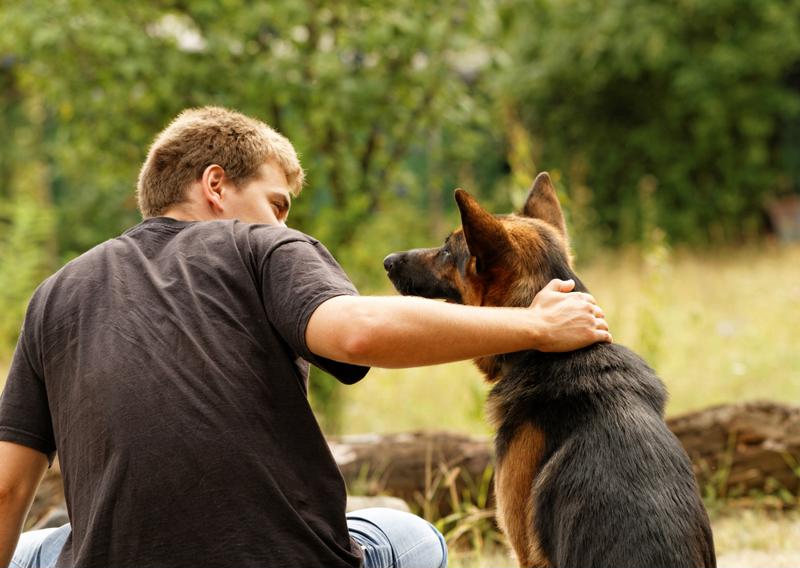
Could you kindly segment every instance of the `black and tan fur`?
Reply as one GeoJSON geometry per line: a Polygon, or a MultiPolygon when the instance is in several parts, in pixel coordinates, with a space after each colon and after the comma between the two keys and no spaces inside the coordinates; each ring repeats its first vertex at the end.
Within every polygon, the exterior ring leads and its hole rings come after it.
{"type": "MultiPolygon", "coordinates": [[[[497,429],[495,486],[499,521],[521,565],[593,568],[711,567],[716,565],[712,534],[688,457],[663,420],[666,390],[652,369],[635,353],[618,344],[598,344],[569,353],[520,352],[475,360],[493,386],[488,401],[489,417],[497,429]]],[[[548,174],[539,174],[520,214],[499,216],[489,214],[467,193],[457,189],[456,195],[463,226],[451,234],[442,247],[391,254],[384,261],[390,279],[401,293],[485,306],[529,306],[537,292],[553,278],[576,280],[576,291],[587,291],[572,270],[564,218],[548,174]]]]}

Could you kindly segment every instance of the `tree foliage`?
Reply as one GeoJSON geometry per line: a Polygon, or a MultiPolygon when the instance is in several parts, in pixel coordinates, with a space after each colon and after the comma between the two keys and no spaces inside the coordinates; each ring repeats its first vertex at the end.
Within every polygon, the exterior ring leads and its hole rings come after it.
{"type": "MultiPolygon", "coordinates": [[[[151,138],[182,108],[207,104],[222,104],[263,119],[292,139],[309,174],[310,189],[292,212],[292,224],[321,238],[335,251],[350,243],[379,210],[398,205],[395,197],[418,199],[414,206],[426,207],[425,174],[442,164],[431,165],[426,150],[434,143],[431,133],[473,121],[469,88],[450,61],[473,42],[474,7],[470,2],[450,1],[435,4],[406,0],[389,4],[359,1],[331,3],[300,1],[254,3],[230,0],[221,9],[217,2],[204,1],[153,3],[88,2],[73,0],[32,6],[15,5],[4,10],[4,28],[15,31],[0,47],[13,61],[12,70],[26,86],[28,96],[40,98],[47,109],[46,142],[40,149],[53,172],[53,197],[59,209],[62,251],[70,257],[136,221],[131,188],[151,138]]],[[[463,143],[440,150],[449,157],[464,158],[463,143]]]]}
{"type": "MultiPolygon", "coordinates": [[[[386,253],[426,238],[430,222],[418,210],[442,209],[447,177],[476,152],[467,135],[445,146],[442,132],[466,131],[489,114],[475,109],[470,89],[454,61],[474,43],[476,1],[448,0],[434,4],[410,0],[386,3],[351,0],[333,3],[297,0],[252,3],[243,0],[127,3],[107,1],[59,0],[46,3],[4,3],[0,23],[5,32],[0,39],[4,103],[35,106],[39,111],[35,121],[28,113],[5,113],[6,131],[33,140],[25,149],[38,163],[47,179],[35,202],[53,208],[57,249],[50,259],[50,269],[138,222],[132,187],[152,137],[184,107],[221,104],[265,120],[293,140],[307,171],[310,186],[292,208],[291,225],[320,238],[344,262],[359,285],[382,276],[381,259],[386,253]],[[438,180],[431,193],[428,183],[438,180]]],[[[17,278],[17,288],[30,292],[43,275],[42,271],[18,273],[20,258],[39,255],[40,243],[24,215],[5,214],[4,267],[17,278]]],[[[9,295],[8,302],[20,304],[26,293],[9,295]]],[[[16,158],[0,162],[10,175],[16,158]]],[[[15,311],[8,327],[17,329],[20,314],[15,311]]]]}
{"type": "Polygon", "coordinates": [[[642,186],[654,183],[659,222],[673,240],[695,242],[728,242],[756,233],[765,197],[797,184],[788,174],[787,157],[800,155],[800,145],[791,146],[786,136],[797,131],[800,101],[800,1],[682,0],[678,2],[613,0],[584,3],[576,0],[538,0],[535,5],[514,0],[503,3],[501,19],[508,42],[508,63],[501,91],[508,94],[541,147],[540,165],[562,171],[569,186],[589,188],[595,226],[605,229],[604,240],[619,243],[638,239],[642,229],[642,186]]]}
{"type": "MultiPolygon", "coordinates": [[[[595,246],[648,240],[650,227],[663,228],[666,242],[730,242],[755,233],[765,197],[797,188],[800,171],[800,0],[681,0],[677,2],[620,0],[463,0],[378,2],[370,0],[252,2],[244,0],[172,0],[137,2],[66,0],[28,3],[0,0],[0,174],[5,183],[0,188],[0,306],[6,315],[0,330],[0,360],[14,342],[27,298],[39,281],[67,260],[138,222],[133,185],[151,139],[183,108],[211,104],[226,105],[266,121],[293,140],[308,174],[309,186],[293,206],[289,224],[322,240],[344,265],[360,288],[385,289],[381,258],[390,251],[426,244],[443,237],[457,221],[451,191],[461,184],[497,212],[518,204],[537,170],[549,169],[559,184],[579,253],[595,246]]],[[[335,389],[319,399],[335,408],[335,389]]]]}

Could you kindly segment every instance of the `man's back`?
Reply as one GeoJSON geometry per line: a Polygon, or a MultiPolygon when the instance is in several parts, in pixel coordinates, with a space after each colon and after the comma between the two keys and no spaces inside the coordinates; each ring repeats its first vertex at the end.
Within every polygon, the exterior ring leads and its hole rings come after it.
{"type": "Polygon", "coordinates": [[[327,298],[356,292],[337,265],[316,241],[285,227],[248,225],[230,221],[191,223],[156,217],[95,248],[63,268],[40,287],[31,303],[0,411],[0,433],[48,452],[59,451],[73,531],[58,565],[67,566],[260,566],[307,565],[352,566],[360,563],[350,544],[344,516],[344,485],[306,399],[307,358],[337,374],[346,383],[360,379],[365,369],[316,359],[306,348],[303,335],[308,317],[327,298]]]}

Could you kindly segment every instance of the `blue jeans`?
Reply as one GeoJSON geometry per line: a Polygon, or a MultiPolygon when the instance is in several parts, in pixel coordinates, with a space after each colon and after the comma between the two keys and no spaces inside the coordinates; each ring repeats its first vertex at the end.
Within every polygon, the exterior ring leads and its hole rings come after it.
{"type": "MultiPolygon", "coordinates": [[[[347,522],[350,535],[362,547],[364,558],[364,568],[447,568],[447,548],[442,534],[425,520],[409,513],[387,508],[368,508],[347,514],[347,522]]],[[[54,565],[71,530],[68,524],[61,527],[28,532],[22,534],[9,568],[50,568],[54,565]]]]}

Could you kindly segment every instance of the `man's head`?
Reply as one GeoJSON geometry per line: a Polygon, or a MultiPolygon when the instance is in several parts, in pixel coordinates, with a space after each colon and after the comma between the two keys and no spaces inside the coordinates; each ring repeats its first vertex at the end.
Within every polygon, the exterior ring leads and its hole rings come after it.
{"type": "Polygon", "coordinates": [[[248,222],[285,222],[292,196],[300,192],[304,179],[304,174],[296,153],[289,140],[262,122],[222,107],[205,107],[183,111],[155,139],[140,172],[137,188],[139,208],[145,218],[181,212],[183,216],[199,219],[236,218],[248,222]]]}

